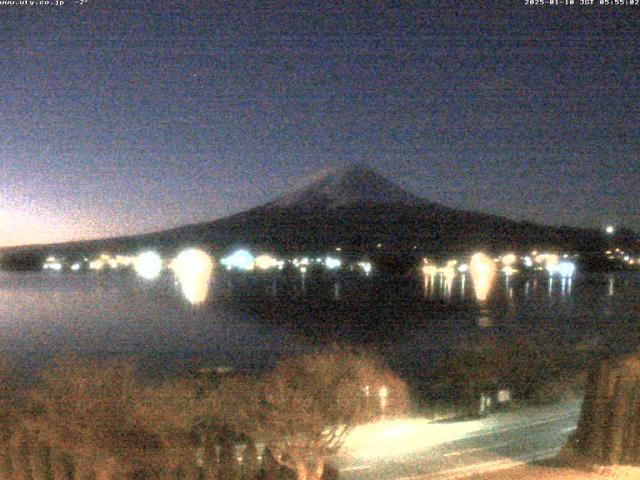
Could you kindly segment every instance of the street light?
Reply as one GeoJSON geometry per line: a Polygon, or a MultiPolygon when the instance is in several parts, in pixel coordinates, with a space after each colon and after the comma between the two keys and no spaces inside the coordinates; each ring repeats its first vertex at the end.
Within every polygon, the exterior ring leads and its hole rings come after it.
{"type": "Polygon", "coordinates": [[[380,387],[379,392],[380,403],[382,415],[384,415],[387,404],[388,391],[387,387],[383,385],[384,386],[380,387]]]}

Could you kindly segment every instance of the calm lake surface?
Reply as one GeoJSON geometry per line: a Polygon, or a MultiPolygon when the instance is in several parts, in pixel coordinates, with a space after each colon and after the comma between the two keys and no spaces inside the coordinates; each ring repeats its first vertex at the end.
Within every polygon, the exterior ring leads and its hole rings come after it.
{"type": "Polygon", "coordinates": [[[571,281],[554,280],[551,285],[545,275],[497,277],[487,304],[480,305],[475,300],[470,278],[458,275],[448,287],[442,279],[426,285],[422,277],[336,276],[325,275],[305,279],[304,290],[300,278],[285,279],[256,274],[232,275],[216,272],[206,302],[195,306],[186,301],[172,275],[166,274],[155,280],[143,280],[131,272],[42,272],[20,273],[0,272],[0,349],[29,366],[37,366],[64,352],[77,352],[101,356],[131,354],[145,358],[153,368],[191,367],[226,365],[241,369],[258,370],[271,365],[279,356],[333,343],[366,345],[376,349],[400,369],[420,369],[444,351],[468,347],[484,337],[506,342],[511,338],[524,338],[546,349],[567,349],[579,352],[609,350],[622,353],[640,347],[640,273],[578,275],[571,281]]]}

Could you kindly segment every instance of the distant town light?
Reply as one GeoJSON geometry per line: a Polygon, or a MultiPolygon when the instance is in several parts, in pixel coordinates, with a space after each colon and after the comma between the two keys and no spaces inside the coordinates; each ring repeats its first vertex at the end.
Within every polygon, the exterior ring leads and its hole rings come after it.
{"type": "Polygon", "coordinates": [[[104,262],[101,258],[94,260],[89,263],[89,268],[92,270],[102,270],[102,269],[104,266],[104,262]]]}
{"type": "Polygon", "coordinates": [[[517,258],[515,254],[511,253],[507,254],[502,257],[502,262],[504,266],[511,266],[516,262],[517,258]]]}
{"type": "Polygon", "coordinates": [[[277,267],[278,263],[277,259],[270,255],[264,254],[259,256],[255,260],[255,265],[258,269],[265,270],[277,267]]]}
{"type": "Polygon", "coordinates": [[[116,255],[115,259],[118,264],[122,266],[128,266],[132,264],[133,260],[133,258],[129,256],[121,255],[116,255]]]}
{"type": "Polygon", "coordinates": [[[545,267],[549,274],[550,275],[552,275],[557,272],[557,268],[560,262],[559,261],[559,256],[556,254],[547,254],[545,257],[545,267]]]}
{"type": "Polygon", "coordinates": [[[43,269],[48,270],[60,271],[62,268],[62,264],[54,261],[55,262],[48,262],[43,265],[43,269]]]}
{"type": "Polygon", "coordinates": [[[359,262],[358,264],[367,276],[368,275],[370,274],[372,270],[372,266],[371,263],[367,262],[359,262]]]}
{"type": "Polygon", "coordinates": [[[438,269],[435,265],[431,265],[429,264],[422,267],[423,275],[432,277],[436,275],[438,269]]]}
{"type": "Polygon", "coordinates": [[[615,232],[615,228],[611,225],[607,225],[605,230],[607,234],[611,235],[612,234],[615,232]]]}
{"type": "Polygon", "coordinates": [[[506,276],[510,276],[517,272],[517,270],[510,266],[504,266],[502,270],[502,271],[506,276]]]}
{"type": "Polygon", "coordinates": [[[221,259],[220,263],[229,269],[236,268],[242,270],[252,270],[254,267],[254,258],[252,254],[246,250],[241,249],[222,259],[221,259]]]}
{"type": "Polygon", "coordinates": [[[467,272],[469,268],[468,264],[462,264],[458,267],[458,271],[461,273],[465,273],[467,272]]]}
{"type": "Polygon", "coordinates": [[[134,268],[137,274],[143,278],[150,280],[152,280],[158,277],[162,269],[162,260],[159,254],[154,251],[149,251],[139,254],[133,261],[134,268]]]}
{"type": "Polygon", "coordinates": [[[80,266],[81,267],[79,263],[74,263],[71,267],[71,269],[72,271],[76,271],[80,270],[80,266]]]}
{"type": "Polygon", "coordinates": [[[563,278],[569,278],[573,276],[575,271],[576,267],[574,263],[569,261],[562,261],[555,267],[555,271],[563,278]]]}
{"type": "Polygon", "coordinates": [[[327,256],[325,260],[325,266],[329,269],[335,269],[340,268],[341,264],[342,264],[341,260],[334,257],[327,256]]]}

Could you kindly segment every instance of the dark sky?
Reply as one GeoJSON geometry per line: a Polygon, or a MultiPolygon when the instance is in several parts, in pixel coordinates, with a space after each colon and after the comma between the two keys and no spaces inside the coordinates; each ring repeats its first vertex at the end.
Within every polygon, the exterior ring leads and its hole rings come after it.
{"type": "Polygon", "coordinates": [[[222,217],[267,201],[323,169],[363,161],[409,191],[447,205],[547,223],[597,227],[612,223],[640,230],[640,7],[525,6],[524,1],[464,2],[231,2],[90,0],[82,7],[69,0],[62,6],[0,6],[0,246],[138,233],[222,217]]]}

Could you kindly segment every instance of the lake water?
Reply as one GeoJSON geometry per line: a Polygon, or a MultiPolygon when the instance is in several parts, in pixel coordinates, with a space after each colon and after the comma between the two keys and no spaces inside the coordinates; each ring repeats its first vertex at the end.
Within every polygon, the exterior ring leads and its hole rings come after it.
{"type": "Polygon", "coordinates": [[[271,277],[257,273],[238,275],[217,272],[211,282],[212,287],[204,304],[192,305],[183,296],[179,285],[170,273],[150,281],[138,277],[132,272],[44,272],[20,273],[0,272],[0,348],[27,365],[43,364],[62,352],[77,352],[97,355],[136,354],[156,367],[183,365],[190,367],[228,365],[242,369],[262,369],[280,356],[331,343],[369,345],[401,369],[421,369],[442,352],[468,347],[486,336],[505,343],[511,338],[525,338],[544,348],[573,350],[581,352],[609,350],[620,352],[635,350],[640,344],[640,273],[577,275],[570,283],[556,278],[550,285],[545,275],[529,276],[497,277],[487,303],[480,305],[475,300],[470,278],[458,275],[448,287],[442,279],[426,285],[421,277],[333,276],[298,278],[271,277]]]}

